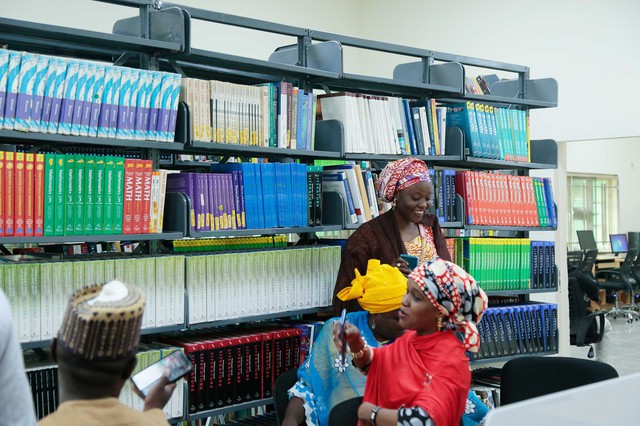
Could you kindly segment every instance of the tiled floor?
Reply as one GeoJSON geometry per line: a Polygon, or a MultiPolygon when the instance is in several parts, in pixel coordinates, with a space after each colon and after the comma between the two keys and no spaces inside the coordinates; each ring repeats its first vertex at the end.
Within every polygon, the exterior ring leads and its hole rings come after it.
{"type": "MultiPolygon", "coordinates": [[[[606,331],[602,342],[596,345],[596,355],[595,359],[605,362],[613,366],[621,376],[631,374],[636,372],[640,372],[640,321],[634,321],[631,325],[622,319],[613,320],[609,319],[611,325],[610,329],[606,331]]],[[[575,357],[587,358],[588,347],[578,348],[572,345],[571,350],[571,355],[575,357]]]]}

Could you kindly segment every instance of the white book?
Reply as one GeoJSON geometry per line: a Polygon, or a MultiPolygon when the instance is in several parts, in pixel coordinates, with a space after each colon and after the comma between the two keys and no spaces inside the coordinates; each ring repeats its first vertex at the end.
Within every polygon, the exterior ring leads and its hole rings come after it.
{"type": "Polygon", "coordinates": [[[144,91],[144,71],[133,69],[132,73],[129,97],[129,106],[127,116],[127,123],[125,133],[125,139],[137,139],[136,122],[138,107],[138,101],[140,97],[140,91],[144,91]]]}
{"type": "Polygon", "coordinates": [[[421,132],[423,137],[425,154],[428,156],[432,145],[434,147],[434,141],[432,141],[429,129],[429,125],[426,108],[424,107],[418,107],[419,115],[421,124],[422,122],[421,128],[421,132]]]}
{"type": "Polygon", "coordinates": [[[198,282],[198,287],[196,288],[197,294],[196,305],[197,303],[197,311],[196,320],[199,324],[207,321],[207,264],[206,266],[207,257],[200,255],[195,257],[196,263],[196,274],[198,282]]]}
{"type": "MultiPolygon", "coordinates": [[[[54,263],[48,262],[44,262],[37,265],[40,269],[40,310],[40,315],[38,316],[40,320],[41,340],[47,340],[53,338],[54,334],[54,263]]],[[[0,275],[3,273],[0,269],[0,275]]]]}
{"type": "Polygon", "coordinates": [[[77,87],[80,62],[76,60],[69,60],[67,67],[64,82],[61,103],[58,120],[54,123],[53,118],[50,123],[49,132],[52,133],[52,125],[54,125],[53,131],[57,130],[58,134],[70,135],[74,109],[75,100],[77,92],[77,87]]]}
{"type": "MultiPolygon", "coordinates": [[[[206,321],[211,322],[216,320],[217,309],[216,302],[215,279],[215,255],[206,255],[205,257],[206,277],[206,321]]],[[[191,285],[190,284],[189,280],[187,280],[187,286],[191,285]]]]}
{"type": "Polygon", "coordinates": [[[166,317],[166,321],[165,325],[172,325],[177,324],[176,317],[175,306],[179,301],[175,299],[176,293],[175,289],[182,281],[176,275],[174,257],[172,256],[167,256],[163,258],[164,262],[165,274],[163,279],[167,280],[165,287],[165,304],[161,308],[161,314],[166,317]]]}
{"type": "Polygon", "coordinates": [[[440,145],[440,151],[439,155],[445,155],[446,141],[446,125],[447,107],[442,106],[437,108],[438,128],[439,139],[440,145]]]}
{"type": "Polygon", "coordinates": [[[27,52],[23,52],[18,77],[18,92],[15,113],[15,120],[14,129],[21,131],[28,131],[32,104],[32,97],[38,60],[38,56],[27,52]]]}
{"type": "Polygon", "coordinates": [[[104,69],[104,76],[102,80],[103,85],[101,89],[97,87],[94,91],[98,90],[97,95],[100,91],[103,94],[100,100],[94,100],[96,104],[92,106],[92,120],[89,133],[91,136],[104,137],[108,137],[109,133],[110,117],[110,112],[115,89],[114,86],[114,81],[116,77],[116,67],[112,66],[106,66],[104,69]],[[96,113],[98,115],[98,119],[96,122],[96,113]]]}
{"type": "Polygon", "coordinates": [[[168,84],[165,80],[165,73],[158,71],[154,71],[152,74],[152,80],[150,85],[149,102],[149,115],[147,127],[145,135],[145,139],[150,140],[158,140],[157,136],[158,134],[157,128],[161,106],[161,102],[163,94],[162,87],[168,84]]]}
{"type": "Polygon", "coordinates": [[[41,315],[44,313],[41,305],[41,292],[40,269],[38,264],[34,263],[25,264],[27,271],[28,284],[30,287],[30,309],[29,314],[31,321],[30,328],[31,334],[30,341],[38,341],[42,340],[41,329],[41,315]]]}
{"type": "Polygon", "coordinates": [[[168,325],[166,312],[166,307],[169,302],[167,291],[168,279],[166,267],[167,261],[167,256],[155,257],[155,266],[156,298],[156,327],[168,325]]]}
{"type": "Polygon", "coordinates": [[[172,74],[172,80],[171,95],[169,99],[168,108],[168,118],[166,130],[162,129],[164,132],[164,137],[161,141],[168,142],[173,142],[175,139],[175,132],[177,120],[177,113],[179,101],[179,93],[182,76],[178,74],[172,74]]]}
{"type": "Polygon", "coordinates": [[[154,257],[143,257],[144,279],[144,286],[146,293],[146,297],[145,318],[144,323],[146,328],[152,328],[156,327],[157,298],[156,279],[155,270],[156,262],[154,257]]]}
{"type": "Polygon", "coordinates": [[[265,271],[268,278],[269,298],[269,313],[277,312],[278,306],[278,287],[279,283],[277,278],[276,263],[276,251],[265,251],[265,261],[267,267],[265,271]]]}
{"type": "MultiPolygon", "coordinates": [[[[119,98],[117,117],[117,124],[114,136],[118,139],[126,139],[128,136],[128,118],[131,101],[133,84],[137,79],[137,74],[134,78],[133,69],[124,67],[121,70],[120,86],[118,100],[119,98]]],[[[112,133],[110,129],[110,138],[112,133]]]]}
{"type": "Polygon", "coordinates": [[[32,288],[29,282],[30,279],[27,264],[16,264],[16,277],[15,281],[17,288],[17,297],[14,301],[13,306],[19,306],[18,312],[14,314],[18,320],[18,329],[20,342],[27,342],[32,341],[31,330],[32,299],[31,294],[32,288]]]}
{"type": "Polygon", "coordinates": [[[202,285],[199,280],[201,278],[198,273],[198,266],[196,256],[186,256],[187,289],[188,301],[188,324],[195,324],[201,321],[199,319],[200,316],[198,300],[200,296],[200,289],[202,285]]]}
{"type": "Polygon", "coordinates": [[[198,96],[198,100],[200,111],[200,129],[201,141],[210,142],[212,141],[211,130],[211,111],[209,99],[211,98],[209,81],[203,80],[198,80],[199,87],[198,96]]]}
{"type": "Polygon", "coordinates": [[[121,93],[124,80],[125,68],[117,66],[112,66],[113,73],[112,86],[110,91],[111,95],[110,100],[110,108],[107,127],[108,131],[107,137],[112,138],[116,138],[117,134],[119,118],[120,108],[121,93]]]}
{"type": "Polygon", "coordinates": [[[80,129],[87,87],[87,80],[89,65],[87,61],[79,61],[78,76],[76,86],[75,100],[73,106],[73,112],[70,129],[70,134],[76,136],[80,136],[80,129]]]}
{"type": "Polygon", "coordinates": [[[273,266],[268,261],[269,258],[267,250],[259,253],[257,266],[258,272],[258,290],[259,312],[263,314],[270,312],[270,299],[271,295],[269,269],[273,266]]]}
{"type": "Polygon", "coordinates": [[[80,119],[78,135],[83,136],[89,136],[89,129],[93,104],[94,93],[96,88],[96,78],[101,78],[98,74],[98,64],[89,61],[88,66],[84,92],[84,97],[82,100],[82,113],[80,119]]]}

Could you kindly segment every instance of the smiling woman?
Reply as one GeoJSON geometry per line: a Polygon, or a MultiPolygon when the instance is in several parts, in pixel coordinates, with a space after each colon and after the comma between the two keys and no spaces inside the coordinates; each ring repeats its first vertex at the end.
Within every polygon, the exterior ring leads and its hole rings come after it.
{"type": "Polygon", "coordinates": [[[378,259],[383,263],[398,267],[403,274],[407,275],[411,272],[406,261],[399,256],[405,253],[417,257],[419,264],[436,256],[450,261],[450,255],[436,217],[427,212],[433,200],[433,187],[426,164],[421,160],[413,158],[406,158],[389,163],[380,174],[378,196],[382,201],[393,203],[394,207],[389,211],[360,226],[346,242],[334,290],[333,306],[336,316],[344,307],[349,311],[361,310],[355,301],[343,302],[336,296],[342,289],[348,286],[355,277],[355,269],[364,275],[369,259],[378,259]]]}

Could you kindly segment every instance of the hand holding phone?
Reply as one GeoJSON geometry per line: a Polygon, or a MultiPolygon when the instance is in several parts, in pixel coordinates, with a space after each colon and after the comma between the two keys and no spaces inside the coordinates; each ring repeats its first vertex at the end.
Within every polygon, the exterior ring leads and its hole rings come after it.
{"type": "Polygon", "coordinates": [[[408,263],[408,268],[411,270],[415,269],[418,265],[418,257],[412,255],[406,254],[401,254],[400,257],[408,263]]]}
{"type": "Polygon", "coordinates": [[[173,383],[191,371],[192,367],[190,360],[182,351],[177,350],[131,377],[133,384],[145,398],[150,391],[160,380],[165,375],[169,383],[173,383]]]}
{"type": "Polygon", "coordinates": [[[339,321],[340,327],[339,336],[342,343],[341,353],[342,361],[343,363],[345,361],[346,357],[346,345],[347,347],[346,338],[345,328],[346,324],[346,309],[342,309],[341,316],[339,321]]]}

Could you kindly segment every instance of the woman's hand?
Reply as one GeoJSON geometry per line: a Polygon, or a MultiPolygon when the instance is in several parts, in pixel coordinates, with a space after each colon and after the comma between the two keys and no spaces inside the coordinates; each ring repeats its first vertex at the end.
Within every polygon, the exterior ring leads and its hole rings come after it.
{"type": "MultiPolygon", "coordinates": [[[[356,347],[356,349],[360,348],[364,343],[360,343],[364,341],[363,340],[360,335],[360,330],[354,325],[346,321],[345,326],[345,340],[349,348],[356,347]]],[[[340,337],[340,325],[337,320],[333,325],[333,340],[336,347],[339,353],[342,351],[342,341],[340,337]]]]}
{"type": "Polygon", "coordinates": [[[400,257],[396,258],[391,264],[391,266],[397,267],[403,275],[407,276],[412,272],[409,266],[408,262],[400,257]]]}

